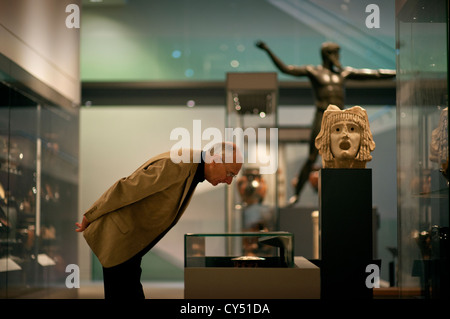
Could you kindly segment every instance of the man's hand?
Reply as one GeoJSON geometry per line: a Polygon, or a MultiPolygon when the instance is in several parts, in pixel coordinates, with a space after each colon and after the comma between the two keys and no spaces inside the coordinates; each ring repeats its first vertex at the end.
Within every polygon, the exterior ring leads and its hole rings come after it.
{"type": "Polygon", "coordinates": [[[88,221],[84,215],[81,223],[82,224],[78,223],[75,223],[78,228],[77,230],[76,228],[76,232],[82,232],[88,227],[90,223],[88,221]]]}

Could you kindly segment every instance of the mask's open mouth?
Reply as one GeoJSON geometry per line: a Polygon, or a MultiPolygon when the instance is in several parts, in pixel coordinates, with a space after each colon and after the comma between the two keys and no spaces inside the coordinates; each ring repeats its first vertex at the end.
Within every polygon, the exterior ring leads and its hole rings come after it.
{"type": "Polygon", "coordinates": [[[343,150],[348,150],[351,146],[350,142],[348,141],[342,141],[341,143],[340,141],[339,148],[343,150]]]}

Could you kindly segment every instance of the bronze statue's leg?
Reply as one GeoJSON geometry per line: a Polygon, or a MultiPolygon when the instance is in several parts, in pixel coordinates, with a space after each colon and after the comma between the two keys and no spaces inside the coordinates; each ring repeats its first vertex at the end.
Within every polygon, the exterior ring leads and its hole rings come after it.
{"type": "Polygon", "coordinates": [[[309,144],[309,155],[307,160],[300,171],[298,176],[298,180],[295,188],[295,192],[294,196],[290,199],[290,203],[292,204],[298,201],[301,191],[304,185],[308,179],[313,166],[316,160],[318,155],[318,151],[315,145],[315,139],[320,131],[323,114],[323,111],[317,110],[313,121],[311,134],[309,144]]]}
{"type": "Polygon", "coordinates": [[[318,152],[315,148],[310,154],[307,160],[299,173],[298,179],[295,190],[295,195],[299,196],[302,189],[307,180],[308,180],[310,172],[312,171],[312,167],[316,160],[318,155],[318,152]]]}

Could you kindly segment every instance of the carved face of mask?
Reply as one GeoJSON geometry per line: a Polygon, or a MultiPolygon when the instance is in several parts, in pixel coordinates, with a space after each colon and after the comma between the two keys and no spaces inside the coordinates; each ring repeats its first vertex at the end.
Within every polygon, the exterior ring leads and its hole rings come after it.
{"type": "Polygon", "coordinates": [[[332,125],[331,130],[331,151],[336,161],[345,160],[351,160],[355,158],[359,150],[361,138],[361,131],[360,127],[356,124],[352,122],[339,122],[332,125]]]}

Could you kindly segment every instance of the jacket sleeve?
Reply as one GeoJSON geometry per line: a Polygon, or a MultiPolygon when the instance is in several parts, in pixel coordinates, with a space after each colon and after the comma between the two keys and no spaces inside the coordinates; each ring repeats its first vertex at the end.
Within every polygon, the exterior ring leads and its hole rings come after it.
{"type": "Polygon", "coordinates": [[[177,183],[185,179],[189,173],[189,169],[185,169],[184,166],[174,163],[169,159],[162,159],[151,163],[147,163],[143,165],[137,170],[129,176],[119,180],[108,189],[91,207],[84,215],[89,222],[93,221],[110,212],[114,211],[138,201],[155,193],[165,190],[173,184],[177,183]]]}

